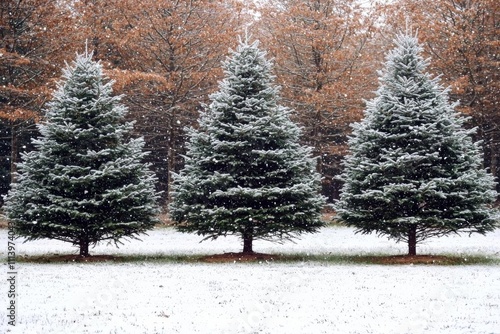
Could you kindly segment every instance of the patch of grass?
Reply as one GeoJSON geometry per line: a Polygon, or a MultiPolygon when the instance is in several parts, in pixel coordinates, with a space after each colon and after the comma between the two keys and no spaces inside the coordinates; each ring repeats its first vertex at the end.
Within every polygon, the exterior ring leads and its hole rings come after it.
{"type": "Polygon", "coordinates": [[[464,255],[424,255],[413,257],[398,255],[370,254],[364,255],[328,254],[267,254],[266,257],[257,257],[254,259],[240,259],[228,257],[226,261],[214,261],[206,260],[215,256],[200,254],[191,255],[183,254],[165,254],[143,255],[139,254],[127,255],[98,255],[85,258],[77,255],[65,254],[66,255],[52,254],[47,255],[27,256],[20,256],[15,259],[17,263],[61,264],[68,263],[137,263],[141,262],[152,263],[172,263],[179,264],[208,263],[239,263],[243,262],[250,263],[282,263],[289,264],[302,262],[311,263],[322,263],[334,265],[348,265],[353,264],[376,265],[466,265],[500,265],[500,258],[476,255],[472,256],[464,255]]]}
{"type": "Polygon", "coordinates": [[[174,226],[174,223],[170,218],[168,214],[169,213],[163,212],[158,216],[158,218],[160,221],[160,223],[155,226],[158,227],[170,227],[174,226]]]}
{"type": "Polygon", "coordinates": [[[464,255],[460,256],[454,255],[421,255],[417,256],[395,255],[383,255],[379,254],[373,255],[350,255],[329,254],[325,255],[310,255],[306,257],[310,261],[322,262],[340,264],[355,264],[378,265],[455,265],[500,265],[500,258],[476,255],[472,256],[464,255]]]}
{"type": "Polygon", "coordinates": [[[329,211],[323,213],[321,218],[324,223],[325,221],[326,225],[326,226],[330,226],[345,227],[346,225],[341,221],[337,219],[335,219],[335,212],[329,211]]]}
{"type": "Polygon", "coordinates": [[[0,212],[0,229],[7,229],[8,227],[8,223],[7,219],[3,216],[2,212],[0,212]]]}
{"type": "Polygon", "coordinates": [[[199,256],[181,254],[177,255],[162,254],[144,255],[137,254],[129,255],[98,255],[87,257],[82,257],[78,255],[70,254],[66,254],[62,255],[58,254],[45,254],[47,255],[27,256],[20,256],[16,257],[16,263],[37,263],[41,264],[50,263],[54,264],[73,263],[123,263],[146,262],[179,263],[191,263],[198,262],[199,256]]]}

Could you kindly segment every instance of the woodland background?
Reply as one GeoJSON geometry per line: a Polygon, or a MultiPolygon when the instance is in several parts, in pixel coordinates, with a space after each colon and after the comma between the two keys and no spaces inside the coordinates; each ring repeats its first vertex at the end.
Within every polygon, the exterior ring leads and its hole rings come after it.
{"type": "Polygon", "coordinates": [[[274,60],[276,80],[281,87],[282,103],[294,109],[293,119],[303,127],[303,142],[313,147],[319,159],[318,169],[323,177],[323,192],[331,202],[339,195],[340,183],[333,178],[341,172],[341,161],[347,150],[347,137],[350,133],[349,124],[362,118],[366,99],[372,98],[378,85],[377,73],[396,33],[409,28],[416,31],[428,57],[432,59],[429,71],[440,76],[444,86],[449,86],[451,99],[460,102],[457,110],[471,117],[467,126],[478,128],[475,140],[482,140],[485,167],[497,178],[500,170],[500,1],[496,0],[398,0],[379,2],[351,0],[270,0],[251,3],[235,0],[163,0],[3,0],[0,4],[0,194],[6,194],[14,178],[15,164],[20,158],[20,153],[31,149],[30,140],[37,136],[35,124],[43,119],[43,109],[59,79],[65,62],[74,59],[75,53],[84,51],[86,40],[96,59],[103,63],[108,76],[116,81],[114,88],[115,94],[124,94],[123,102],[129,107],[128,118],[136,121],[134,135],[145,136],[150,161],[159,179],[158,189],[163,191],[163,201],[167,203],[171,172],[182,168],[186,139],[183,128],[196,125],[198,113],[222,77],[221,63],[247,29],[274,60]]]}

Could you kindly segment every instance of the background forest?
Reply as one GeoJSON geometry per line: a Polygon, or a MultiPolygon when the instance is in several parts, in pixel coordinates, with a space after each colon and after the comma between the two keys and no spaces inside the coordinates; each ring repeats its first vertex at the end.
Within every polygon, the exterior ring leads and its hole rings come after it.
{"type": "Polygon", "coordinates": [[[178,171],[183,165],[186,138],[183,128],[195,124],[199,111],[222,78],[221,64],[230,49],[236,47],[237,37],[247,29],[274,60],[276,80],[281,86],[282,103],[294,109],[293,119],[304,128],[302,142],[313,147],[314,155],[320,157],[318,169],[322,176],[323,193],[331,201],[338,198],[341,184],[333,178],[341,172],[340,162],[346,153],[350,124],[361,119],[366,99],[371,99],[378,84],[377,75],[394,35],[410,26],[418,35],[427,56],[432,58],[430,70],[433,74],[442,74],[441,81],[450,87],[451,100],[460,100],[459,110],[470,117],[468,126],[478,126],[477,138],[483,140],[484,164],[496,178],[500,169],[500,115],[498,111],[500,91],[500,2],[496,0],[396,0],[382,3],[351,0],[269,0],[250,4],[245,1],[177,0],[160,1],[152,0],[3,0],[0,4],[0,194],[7,194],[21,152],[29,151],[31,139],[37,136],[35,124],[44,118],[44,107],[56,85],[65,63],[84,50],[86,41],[94,52],[94,59],[102,62],[108,76],[117,81],[114,88],[130,111],[127,117],[136,122],[134,131],[145,138],[148,157],[159,180],[158,189],[163,191],[163,202],[168,202],[172,171],[178,171]]]}

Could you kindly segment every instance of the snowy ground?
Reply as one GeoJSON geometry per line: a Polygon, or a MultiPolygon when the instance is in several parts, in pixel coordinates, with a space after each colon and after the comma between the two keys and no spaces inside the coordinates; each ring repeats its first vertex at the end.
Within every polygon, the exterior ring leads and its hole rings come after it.
{"type": "MultiPolygon", "coordinates": [[[[317,262],[295,263],[211,264],[138,262],[130,263],[18,264],[17,325],[13,333],[451,333],[500,333],[500,265],[443,266],[408,265],[392,266],[362,265],[337,265],[317,262]]],[[[406,253],[406,247],[375,236],[355,235],[349,228],[327,228],[318,234],[305,236],[295,244],[278,245],[265,242],[255,243],[255,251],[274,253],[397,254],[406,253]]],[[[103,244],[92,250],[92,254],[207,254],[240,251],[239,239],[229,238],[199,244],[200,237],[175,233],[172,229],[158,229],[143,238],[143,242],[133,241],[118,249],[103,244]]],[[[420,253],[500,256],[500,230],[486,236],[450,237],[430,241],[418,249],[420,253]]],[[[76,251],[66,244],[52,241],[39,241],[16,245],[18,254],[70,253],[76,251]]],[[[1,330],[7,328],[5,312],[7,301],[2,297],[1,330]]],[[[7,245],[6,230],[0,230],[0,244],[7,245]]],[[[5,273],[0,285],[3,296],[7,290],[5,273]]],[[[5,247],[1,246],[0,258],[5,259],[5,247]]]]}

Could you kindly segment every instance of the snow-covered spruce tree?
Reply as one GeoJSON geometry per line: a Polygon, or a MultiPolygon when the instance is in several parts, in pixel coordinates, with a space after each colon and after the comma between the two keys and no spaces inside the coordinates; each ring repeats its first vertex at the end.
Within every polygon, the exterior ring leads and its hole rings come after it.
{"type": "Polygon", "coordinates": [[[199,118],[199,129],[189,129],[190,139],[184,169],[175,177],[172,202],[169,213],[181,232],[194,232],[209,239],[215,239],[220,236],[237,235],[243,239],[243,253],[253,253],[253,239],[281,240],[291,238],[303,232],[315,232],[324,224],[320,219],[320,212],[324,204],[324,198],[319,194],[320,178],[315,169],[316,161],[311,156],[311,149],[299,144],[300,129],[289,119],[289,110],[278,104],[278,87],[273,85],[270,64],[256,42],[241,41],[236,51],[232,51],[232,56],[224,63],[225,79],[220,82],[219,91],[211,96],[212,102],[199,118]]]}
{"type": "Polygon", "coordinates": [[[156,179],[147,164],[140,162],[146,154],[143,150],[144,142],[142,138],[128,139],[133,124],[124,120],[126,109],[120,102],[120,96],[112,96],[112,82],[104,77],[101,64],[92,60],[92,54],[77,55],[75,61],[64,70],[63,78],[47,108],[45,121],[38,126],[41,136],[33,142],[36,150],[23,155],[23,162],[19,164],[17,180],[6,198],[5,211],[7,218],[13,222],[17,234],[31,240],[46,238],[69,242],[79,247],[80,255],[89,257],[89,247],[107,239],[117,244],[124,237],[136,238],[138,234],[143,233],[155,224],[158,211],[157,200],[159,195],[154,191],[156,179]]]}
{"type": "Polygon", "coordinates": [[[368,103],[363,120],[353,126],[353,133],[349,142],[351,152],[344,161],[345,170],[341,177],[344,183],[340,199],[335,206],[339,218],[348,225],[356,227],[358,232],[365,233],[374,232],[408,243],[409,255],[416,255],[416,244],[424,239],[460,232],[477,232],[483,234],[494,229],[496,215],[491,206],[498,194],[494,190],[494,180],[481,166],[481,154],[478,146],[469,136],[474,132],[463,128],[465,118],[454,111],[455,105],[449,102],[447,91],[425,71],[428,63],[420,54],[422,50],[416,37],[400,34],[395,40],[396,48],[388,55],[384,71],[380,73],[380,87],[375,98],[368,103]]]}

